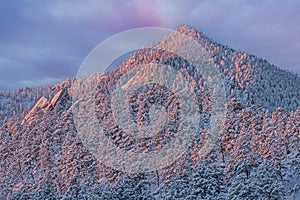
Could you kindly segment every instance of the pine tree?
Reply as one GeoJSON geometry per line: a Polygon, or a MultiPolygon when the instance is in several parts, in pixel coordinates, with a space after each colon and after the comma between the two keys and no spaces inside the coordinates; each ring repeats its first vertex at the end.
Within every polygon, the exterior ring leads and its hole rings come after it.
{"type": "Polygon", "coordinates": [[[120,178],[116,185],[112,188],[117,192],[119,200],[120,199],[140,199],[147,200],[154,199],[150,190],[150,183],[146,174],[142,173],[138,174],[133,174],[129,176],[125,174],[122,176],[120,178]]]}
{"type": "Polygon", "coordinates": [[[285,195],[285,190],[282,179],[281,178],[281,172],[273,166],[271,162],[267,162],[267,163],[263,165],[258,169],[257,174],[255,174],[256,183],[255,183],[259,190],[260,198],[263,199],[269,199],[267,200],[276,199],[286,199],[285,195]]]}
{"type": "Polygon", "coordinates": [[[247,177],[248,176],[244,173],[237,173],[231,178],[227,187],[228,187],[228,194],[227,199],[230,200],[248,200],[259,199],[259,191],[257,187],[256,180],[252,175],[247,177]]]}
{"type": "Polygon", "coordinates": [[[162,195],[164,199],[169,199],[167,200],[176,199],[186,199],[191,193],[192,195],[191,184],[191,177],[184,173],[180,174],[177,174],[167,185],[166,184],[162,191],[162,195]]]}
{"type": "Polygon", "coordinates": [[[224,190],[225,184],[225,173],[223,169],[215,162],[209,159],[206,159],[206,160],[199,162],[196,167],[191,186],[192,188],[192,194],[187,197],[190,199],[224,199],[225,189],[224,190]]]}

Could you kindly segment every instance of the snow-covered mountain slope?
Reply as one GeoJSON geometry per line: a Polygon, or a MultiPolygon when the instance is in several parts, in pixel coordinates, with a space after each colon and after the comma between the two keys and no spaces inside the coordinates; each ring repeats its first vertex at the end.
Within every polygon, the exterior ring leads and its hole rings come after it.
{"type": "Polygon", "coordinates": [[[6,120],[13,116],[20,114],[25,114],[39,101],[41,97],[47,98],[51,98],[60,88],[69,87],[71,83],[71,79],[66,79],[68,80],[63,81],[52,86],[49,85],[45,87],[33,88],[20,88],[15,91],[1,92],[0,93],[0,125],[6,120]]]}
{"type": "Polygon", "coordinates": [[[264,59],[259,58],[246,52],[242,52],[236,51],[227,46],[222,45],[215,42],[189,26],[184,26],[177,29],[179,31],[192,37],[200,43],[213,58],[214,62],[219,66],[219,69],[226,81],[227,85],[227,89],[234,87],[236,91],[233,95],[238,95],[244,102],[249,101],[259,106],[267,109],[273,111],[278,107],[284,108],[287,111],[295,111],[300,104],[300,79],[298,75],[275,66],[264,59]]]}
{"type": "MultiPolygon", "coordinates": [[[[189,26],[182,26],[176,30],[196,40],[209,54],[221,75],[221,81],[224,86],[226,95],[226,117],[222,132],[210,153],[203,158],[199,153],[208,131],[211,107],[211,100],[205,79],[184,59],[168,52],[157,50],[142,49],[135,52],[117,68],[105,74],[96,74],[89,77],[87,84],[72,80],[67,80],[45,88],[33,89],[28,88],[0,94],[0,122],[2,126],[0,130],[0,199],[58,199],[62,198],[73,199],[278,199],[293,198],[299,192],[300,170],[300,77],[290,72],[285,71],[261,59],[243,52],[239,52],[215,42],[189,26]],[[74,114],[81,99],[76,99],[80,91],[85,89],[93,83],[96,87],[94,96],[97,118],[109,134],[106,134],[114,144],[128,151],[147,152],[162,148],[158,140],[168,142],[165,136],[135,143],[128,135],[120,133],[108,116],[112,94],[111,89],[122,75],[138,66],[149,63],[162,64],[181,71],[184,75],[178,82],[187,77],[192,81],[188,87],[196,91],[201,116],[198,133],[185,153],[169,166],[152,172],[131,174],[113,169],[96,159],[84,145],[78,134],[74,114]]],[[[148,117],[154,111],[145,108],[141,113],[139,108],[147,104],[147,100],[137,95],[130,104],[136,123],[145,124],[150,123],[148,117]]],[[[166,126],[164,133],[171,138],[177,136],[172,131],[176,132],[177,114],[175,109],[170,111],[175,126],[166,126]]],[[[168,92],[164,88],[151,84],[144,88],[151,99],[156,91],[162,96],[168,92]]],[[[174,97],[169,93],[162,100],[162,106],[174,97]]]]}

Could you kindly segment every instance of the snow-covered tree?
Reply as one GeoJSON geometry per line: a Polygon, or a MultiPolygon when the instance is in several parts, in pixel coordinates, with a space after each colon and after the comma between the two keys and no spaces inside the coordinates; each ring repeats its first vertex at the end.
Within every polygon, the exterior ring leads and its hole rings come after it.
{"type": "Polygon", "coordinates": [[[263,199],[285,199],[286,197],[284,185],[281,176],[281,172],[277,169],[275,168],[271,162],[269,162],[260,167],[255,175],[256,182],[255,185],[257,186],[260,198],[263,199]]]}
{"type": "Polygon", "coordinates": [[[230,200],[248,200],[259,199],[259,191],[258,189],[256,180],[252,175],[247,177],[248,176],[244,173],[237,173],[231,178],[228,184],[228,194],[227,199],[230,200]]]}
{"type": "Polygon", "coordinates": [[[201,161],[199,162],[195,168],[195,172],[193,175],[191,187],[192,187],[192,193],[186,198],[191,199],[224,199],[225,197],[226,192],[225,185],[225,173],[224,169],[219,166],[216,162],[209,159],[205,159],[207,160],[201,161]]]}

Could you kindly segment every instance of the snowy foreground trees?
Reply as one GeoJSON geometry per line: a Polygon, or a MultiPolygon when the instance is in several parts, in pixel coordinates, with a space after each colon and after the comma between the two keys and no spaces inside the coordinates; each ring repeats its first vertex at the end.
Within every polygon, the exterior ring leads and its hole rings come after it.
{"type": "MultiPolygon", "coordinates": [[[[67,109],[61,113],[60,107],[37,111],[31,114],[39,116],[29,123],[21,125],[21,119],[17,116],[6,121],[0,131],[0,166],[0,199],[225,199],[297,199],[299,195],[300,167],[300,108],[293,112],[287,113],[282,109],[276,109],[272,114],[263,109],[256,110],[242,106],[233,100],[227,103],[231,109],[226,118],[222,135],[212,152],[204,158],[197,157],[198,146],[201,146],[201,141],[195,142],[179,160],[164,169],[143,174],[129,174],[114,170],[98,162],[85,148],[78,137],[75,128],[71,111],[67,109]]],[[[69,102],[65,102],[66,107],[70,106],[69,102]]]]}
{"type": "Polygon", "coordinates": [[[22,120],[15,117],[5,123],[0,132],[0,199],[229,199],[297,199],[299,195],[300,167],[300,147],[299,143],[300,109],[287,114],[280,108],[269,114],[266,110],[254,111],[248,108],[237,108],[229,114],[224,126],[223,135],[211,154],[204,158],[197,158],[192,153],[198,150],[196,143],[180,161],[165,169],[146,174],[125,174],[101,165],[83,146],[76,133],[72,119],[72,114],[69,110],[58,114],[54,114],[55,110],[44,113],[40,112],[35,113],[39,118],[31,123],[22,126],[19,124],[22,120]]]}

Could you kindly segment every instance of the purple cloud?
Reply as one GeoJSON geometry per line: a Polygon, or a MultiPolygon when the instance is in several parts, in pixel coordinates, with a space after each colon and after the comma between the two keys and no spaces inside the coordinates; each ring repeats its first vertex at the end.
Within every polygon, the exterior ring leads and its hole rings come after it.
{"type": "Polygon", "coordinates": [[[300,51],[300,28],[298,24],[300,20],[300,2],[295,0],[283,2],[278,0],[255,1],[237,0],[224,1],[220,0],[202,1],[190,0],[186,1],[170,0],[163,1],[157,0],[148,1],[144,0],[123,1],[119,0],[110,1],[98,0],[90,0],[83,2],[78,0],[72,1],[61,1],[57,0],[49,1],[26,1],[4,0],[0,4],[0,90],[9,90],[27,86],[36,86],[49,83],[69,77],[74,77],[81,63],[88,53],[101,41],[118,32],[133,28],[151,26],[174,28],[184,24],[190,24],[216,41],[227,45],[239,50],[247,51],[260,57],[264,58],[281,67],[300,73],[300,60],[298,55],[300,51]]]}

